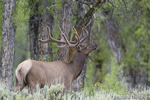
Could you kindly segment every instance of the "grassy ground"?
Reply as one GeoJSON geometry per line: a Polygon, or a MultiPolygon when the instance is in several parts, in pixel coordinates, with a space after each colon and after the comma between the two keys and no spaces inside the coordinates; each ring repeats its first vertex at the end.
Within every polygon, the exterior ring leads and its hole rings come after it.
{"type": "Polygon", "coordinates": [[[95,88],[94,88],[90,90],[84,90],[80,92],[78,92],[66,91],[63,95],[63,85],[58,84],[56,85],[52,85],[50,88],[46,86],[42,89],[39,89],[37,86],[36,92],[32,93],[34,94],[29,93],[27,89],[24,89],[20,92],[14,93],[16,92],[9,91],[9,90],[4,84],[0,84],[0,100],[150,100],[150,89],[147,89],[143,88],[139,90],[140,89],[133,90],[128,92],[124,94],[119,94],[111,90],[107,91],[103,89],[95,88]]]}

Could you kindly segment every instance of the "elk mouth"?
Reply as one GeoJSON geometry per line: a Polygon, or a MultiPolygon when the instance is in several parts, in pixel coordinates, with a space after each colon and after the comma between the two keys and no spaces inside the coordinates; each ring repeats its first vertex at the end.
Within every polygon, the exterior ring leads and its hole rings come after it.
{"type": "Polygon", "coordinates": [[[94,47],[93,50],[96,50],[97,47],[94,47]]]}
{"type": "Polygon", "coordinates": [[[93,44],[93,48],[92,46],[93,50],[96,50],[97,46],[97,44],[93,44]]]}

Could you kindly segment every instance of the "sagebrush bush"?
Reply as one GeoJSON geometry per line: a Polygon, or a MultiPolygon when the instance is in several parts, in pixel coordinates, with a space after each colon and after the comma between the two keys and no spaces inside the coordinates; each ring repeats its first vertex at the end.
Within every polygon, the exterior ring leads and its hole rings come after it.
{"type": "Polygon", "coordinates": [[[45,87],[41,89],[37,86],[36,90],[32,93],[28,92],[28,89],[26,88],[19,92],[14,92],[9,90],[4,84],[0,83],[0,100],[150,100],[150,89],[146,89],[145,87],[139,88],[141,89],[136,89],[129,91],[124,95],[121,95],[116,92],[115,92],[112,90],[106,90],[98,88],[93,88],[90,90],[83,90],[79,92],[74,92],[70,90],[64,92],[63,89],[64,89],[64,85],[61,84],[51,85],[51,87],[45,86],[45,87]],[[91,92],[92,90],[92,94],[91,92]]]}

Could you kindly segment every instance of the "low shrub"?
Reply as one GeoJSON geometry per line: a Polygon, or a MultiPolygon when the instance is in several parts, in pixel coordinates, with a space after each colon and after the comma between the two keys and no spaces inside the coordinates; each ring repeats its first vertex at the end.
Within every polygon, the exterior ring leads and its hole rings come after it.
{"type": "Polygon", "coordinates": [[[74,92],[70,90],[64,92],[64,85],[60,84],[52,85],[50,87],[46,86],[45,87],[41,89],[37,86],[36,90],[32,93],[29,92],[27,88],[26,88],[19,92],[14,92],[9,90],[4,84],[0,83],[0,100],[150,100],[150,89],[145,89],[147,88],[142,87],[142,89],[136,89],[129,91],[124,95],[118,94],[119,93],[112,91],[114,90],[106,90],[98,88],[94,88],[90,90],[85,90],[85,89],[79,92],[74,92]],[[92,90],[92,94],[90,93],[92,90]]]}

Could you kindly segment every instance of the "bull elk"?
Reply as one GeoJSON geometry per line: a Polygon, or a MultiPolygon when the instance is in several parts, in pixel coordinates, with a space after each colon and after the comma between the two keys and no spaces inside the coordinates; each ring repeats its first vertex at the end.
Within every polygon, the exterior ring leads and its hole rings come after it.
{"type": "Polygon", "coordinates": [[[49,33],[49,37],[48,40],[38,40],[42,43],[54,42],[64,44],[61,46],[57,46],[60,48],[73,47],[74,49],[74,54],[72,59],[70,63],[66,63],[66,62],[60,60],[51,62],[38,61],[34,60],[26,60],[19,64],[16,70],[15,76],[16,80],[14,87],[14,91],[18,91],[22,90],[25,86],[28,86],[31,90],[35,88],[37,84],[41,87],[40,88],[44,87],[44,85],[50,85],[52,81],[58,78],[61,78],[61,82],[64,83],[65,88],[69,88],[74,80],[80,75],[80,71],[81,72],[84,65],[86,59],[89,53],[90,53],[97,48],[97,45],[95,43],[91,44],[85,43],[83,45],[83,42],[86,38],[88,34],[87,30],[84,29],[87,35],[82,38],[78,35],[75,29],[74,30],[75,37],[75,41],[69,41],[65,35],[59,27],[59,30],[62,37],[62,39],[61,40],[57,40],[55,39],[51,36],[49,27],[47,27],[48,33],[49,33]]]}

